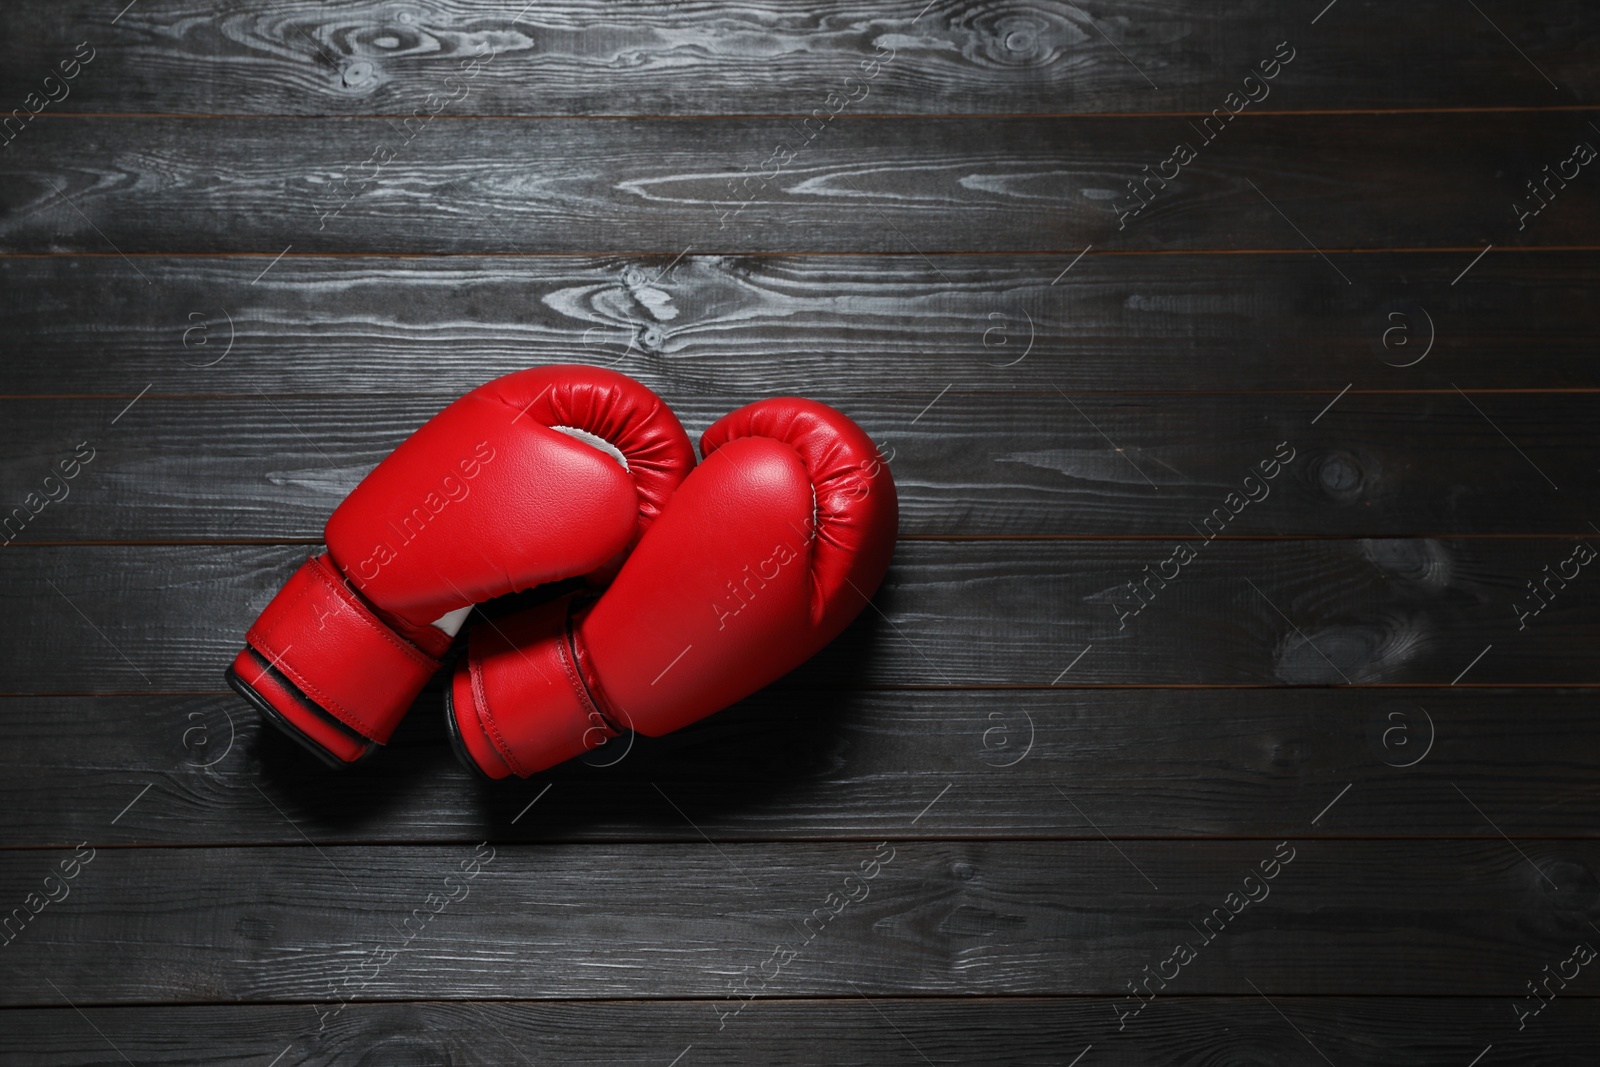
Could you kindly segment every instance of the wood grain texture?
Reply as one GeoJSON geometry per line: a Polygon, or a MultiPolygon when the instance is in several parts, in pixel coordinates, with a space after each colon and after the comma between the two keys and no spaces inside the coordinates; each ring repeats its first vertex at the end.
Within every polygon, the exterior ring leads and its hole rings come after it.
{"type": "MultiPolygon", "coordinates": [[[[0,176],[0,252],[281,253],[648,253],[893,252],[903,254],[1012,251],[1075,254],[1090,243],[1116,250],[1205,250],[1538,247],[1600,244],[1600,199],[1582,194],[1586,171],[1521,230],[1516,205],[1534,202],[1525,186],[1595,133],[1569,112],[1283,116],[1243,112],[1208,145],[1182,117],[838,118],[812,137],[784,118],[656,119],[440,119],[408,132],[391,119],[55,119],[19,137],[0,176]],[[1149,207],[1119,230],[1119,207],[1138,206],[1126,186],[1171,155],[1181,140],[1200,154],[1165,187],[1148,185],[1149,207]],[[780,143],[795,153],[786,165],[766,162],[780,143]]],[[[1300,267],[1334,291],[1354,285],[1347,272],[1318,257],[1300,267]]]]}
{"type": "Polygon", "coordinates": [[[661,1067],[685,1051],[681,1065],[835,1065],[845,1067],[983,1062],[1001,1067],[1063,1063],[1092,1045],[1084,1063],[1176,1067],[1322,1063],[1318,1051],[1337,1064],[1370,1062],[1380,1054],[1400,1062],[1464,1064],[1487,1044],[1494,1044],[1493,1063],[1534,1067],[1588,1067],[1599,1052],[1600,1005],[1591,997],[1565,996],[1519,1033],[1505,998],[1345,998],[1274,996],[1270,1003],[1252,994],[1244,997],[1163,996],[1119,1033],[1115,1027],[1116,999],[1058,998],[760,1000],[719,1030],[724,1004],[688,1001],[563,1003],[551,1002],[374,1003],[346,1012],[318,1031],[319,1017],[305,1005],[93,1008],[87,1023],[67,1009],[12,1009],[0,1038],[0,1063],[47,1067],[80,1067],[106,1063],[109,1039],[135,1063],[171,1067],[218,1064],[256,1067],[285,1052],[294,1065],[597,1063],[661,1067]]]}
{"type": "Polygon", "coordinates": [[[0,516],[27,520],[0,559],[0,1063],[837,1063],[1534,1064],[1595,1061],[1600,982],[1590,967],[1523,1029],[1531,985],[1600,933],[1594,578],[1570,562],[1593,533],[1600,215],[1592,170],[1550,175],[1600,135],[1579,105],[1600,92],[1600,23],[1582,0],[1038,3],[853,0],[472,5],[464,0],[14,1],[0,8],[0,516]],[[814,395],[856,416],[891,457],[905,513],[894,571],[857,624],[813,663],[712,720],[517,784],[476,784],[444,745],[437,682],[370,768],[326,774],[221,687],[220,668],[349,488],[416,425],[466,388],[530,363],[611,363],[663,393],[693,430],[758,395],[814,395]],[[1197,129],[1283,41],[1296,57],[1214,142],[1197,129]],[[1293,846],[1266,899],[1227,919],[1248,874],[1293,846]],[[1164,968],[1181,942],[1198,952],[1136,1017],[1133,984],[1164,968]],[[79,841],[98,850],[48,908],[36,896],[79,841]],[[63,499],[37,504],[75,446],[96,450],[63,499]],[[1245,475],[1290,445],[1296,457],[1256,503],[1245,475]],[[838,908],[865,860],[894,848],[862,899],[838,908]],[[1198,154],[1130,209],[1181,139],[1198,154]],[[496,856],[446,905],[481,840],[496,856]],[[93,48],[62,94],[61,62],[93,48]]]}
{"type": "MultiPolygon", "coordinates": [[[[902,536],[1194,536],[1196,524],[1288,440],[1298,453],[1236,533],[1254,536],[1391,536],[1415,533],[1585,535],[1596,482],[1590,443],[1600,416],[1600,393],[1348,394],[1313,426],[1309,421],[1334,398],[1324,394],[1112,396],[1019,392],[898,398],[792,389],[843,410],[877,440],[898,485],[902,536]]],[[[11,545],[91,541],[320,540],[328,515],[369,470],[444,404],[440,398],[160,397],[151,393],[122,415],[130,398],[0,399],[0,418],[19,442],[0,463],[0,519],[14,519],[2,535],[11,545]],[[25,499],[84,440],[95,456],[36,516],[26,510],[25,499]]],[[[746,396],[680,397],[670,382],[649,382],[663,392],[694,439],[715,419],[747,402],[746,396]]]]}
{"type": "MultiPolygon", "coordinates": [[[[476,878],[467,879],[478,846],[365,848],[101,849],[79,871],[69,896],[39,913],[4,950],[6,1006],[60,1004],[45,978],[89,1004],[242,1001],[503,998],[721,997],[783,946],[798,952],[764,990],[781,996],[1118,994],[1187,941],[1196,955],[1162,991],[1222,993],[1357,995],[1445,994],[1507,997],[1528,996],[1523,983],[1566,957],[1600,914],[1600,843],[1486,838],[1473,841],[1376,841],[936,842],[680,845],[486,845],[476,878]],[[1228,904],[1249,875],[1256,904],[1228,904]],[[827,900],[837,916],[803,924],[827,900]]],[[[13,849],[0,857],[0,899],[21,901],[68,852],[13,849]]],[[[268,797],[294,815],[293,795],[268,784],[268,797]]]]}
{"type": "Polygon", "coordinates": [[[981,837],[1070,839],[1245,836],[1485,837],[1600,836],[1600,754],[1593,743],[1594,695],[1587,690],[1442,688],[1411,690],[1112,690],[802,693],[770,689],[681,733],[621,742],[532,780],[480,786],[448,751],[439,695],[424,694],[390,746],[369,765],[343,774],[327,773],[235,696],[0,698],[0,848],[52,845],[332,844],[396,843],[700,841],[981,837]],[[251,783],[274,787],[293,801],[293,824],[263,802],[251,783]],[[950,791],[914,825],[907,822],[948,786],[950,791]],[[1494,826],[1474,813],[1463,795],[1489,814],[1494,826]],[[1315,827],[1305,820],[1336,799],[1315,827]],[[664,792],[693,823],[662,802],[664,792]],[[107,820],[137,797],[113,826],[107,820]]]}
{"type": "Polygon", "coordinates": [[[423,393],[446,401],[487,379],[542,361],[610,364],[660,390],[671,402],[788,393],[933,398],[941,391],[1175,392],[1225,390],[1362,390],[1600,388],[1592,341],[1600,329],[1600,253],[1494,251],[1452,287],[1473,253],[1341,255],[1351,286],[1327,285],[1331,274],[1315,254],[1120,256],[971,255],[937,257],[936,268],[917,256],[717,257],[391,258],[138,258],[137,271],[117,256],[0,258],[0,328],[15,348],[0,373],[6,395],[139,394],[325,395],[423,393]]]}
{"type": "Polygon", "coordinates": [[[1590,58],[1598,39],[1581,0],[1554,0],[1495,10],[1492,24],[1446,0],[1422,0],[1403,6],[1348,0],[1327,17],[1258,0],[1223,4],[1156,0],[1136,4],[1084,3],[826,2],[796,7],[766,0],[733,4],[674,2],[617,5],[584,0],[494,7],[442,0],[403,4],[294,0],[221,9],[195,0],[145,0],[117,18],[100,3],[7,3],[0,25],[0,94],[18,102],[84,39],[97,51],[60,106],[78,112],[332,114],[406,114],[436,93],[450,98],[449,112],[473,114],[805,114],[862,74],[861,61],[892,50],[893,60],[879,67],[858,107],[889,113],[1208,111],[1285,38],[1299,53],[1264,105],[1282,109],[1569,105],[1600,90],[1590,58]],[[1418,77],[1415,40],[1449,41],[1427,55],[1427,77],[1418,77]],[[465,80],[461,61],[476,54],[492,57],[465,80]],[[1529,57],[1524,65],[1495,24],[1529,57]]]}
{"type": "MultiPolygon", "coordinates": [[[[1114,684],[1233,685],[1450,684],[1595,684],[1597,663],[1587,652],[1600,608],[1584,570],[1521,628],[1514,604],[1534,605],[1524,585],[1573,557],[1574,543],[1558,539],[1518,540],[1355,539],[1326,541],[1206,541],[1190,538],[1196,555],[1163,590],[1152,585],[1144,608],[1125,584],[1159,572],[1176,551],[1171,541],[910,541],[899,544],[889,576],[873,602],[841,637],[783,683],[804,688],[1023,686],[1114,684]],[[1092,645],[1067,678],[1061,673],[1092,645]]],[[[243,632],[309,550],[301,546],[11,547],[0,553],[0,608],[18,633],[0,652],[0,690],[7,693],[217,691],[217,675],[235,653],[243,632]]]]}

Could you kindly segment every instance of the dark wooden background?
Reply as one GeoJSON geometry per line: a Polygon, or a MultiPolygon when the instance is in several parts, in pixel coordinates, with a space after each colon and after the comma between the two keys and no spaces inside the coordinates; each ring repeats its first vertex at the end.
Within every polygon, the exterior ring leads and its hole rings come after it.
{"type": "Polygon", "coordinates": [[[22,1064],[1338,1064],[1593,1064],[1600,1055],[1600,965],[1567,976],[1575,944],[1600,945],[1599,573],[1581,569],[1533,616],[1527,587],[1600,538],[1596,454],[1600,172],[1549,183],[1540,212],[1527,186],[1600,139],[1600,18],[1584,0],[1360,0],[618,3],[13,0],[0,9],[0,108],[16,110],[0,160],[0,515],[23,503],[82,444],[95,456],[0,554],[0,916],[21,908],[82,842],[94,857],[0,949],[0,1062],[22,1064]],[[697,728],[507,786],[481,787],[449,755],[433,689],[369,768],[331,775],[263,725],[220,681],[243,632],[363,473],[451,397],[517,367],[564,360],[614,365],[662,393],[692,432],[754,397],[797,392],[841,406],[891,455],[904,513],[895,566],[873,609],[813,664],[697,728]],[[1295,58],[1209,145],[1192,130],[1286,41],[1295,58]],[[1296,458],[1211,542],[1196,527],[1285,441],[1296,458]],[[1262,861],[1292,849],[1294,860],[1208,944],[1196,929],[1262,861]],[[1116,593],[1182,544],[1197,558],[1120,628],[1116,593]],[[1123,228],[1113,207],[1183,139],[1199,154],[1123,228]],[[495,858],[412,939],[402,927],[487,840],[495,858]],[[820,934],[804,923],[862,862],[894,856],[820,934]],[[1187,940],[1197,954],[1144,1008],[1128,996],[1187,940]],[[93,57],[66,83],[45,80],[76,55],[93,57]]]}

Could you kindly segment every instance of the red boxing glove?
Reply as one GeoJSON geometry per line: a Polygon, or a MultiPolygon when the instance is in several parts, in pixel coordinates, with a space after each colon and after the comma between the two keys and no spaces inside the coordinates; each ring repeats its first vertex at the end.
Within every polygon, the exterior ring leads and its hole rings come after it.
{"type": "Polygon", "coordinates": [[[353,763],[384,743],[433,672],[474,603],[598,569],[628,549],[694,465],[693,449],[678,419],[654,393],[621,373],[585,366],[547,366],[517,372],[479,386],[430,419],[369,474],[334,512],[325,527],[326,554],[307,561],[262,612],[226,675],[230,685],[269,718],[330,765],[353,763]]]}
{"type": "Polygon", "coordinates": [[[462,761],[493,778],[530,775],[593,748],[627,727],[650,737],[668,733],[736,702],[794,669],[834,639],[863,608],[887,572],[896,537],[898,510],[893,480],[868,435],[841,413],[811,400],[780,398],[758,402],[722,418],[701,437],[702,464],[687,478],[606,591],[590,609],[574,611],[568,598],[474,629],[447,696],[447,723],[462,761]]]}

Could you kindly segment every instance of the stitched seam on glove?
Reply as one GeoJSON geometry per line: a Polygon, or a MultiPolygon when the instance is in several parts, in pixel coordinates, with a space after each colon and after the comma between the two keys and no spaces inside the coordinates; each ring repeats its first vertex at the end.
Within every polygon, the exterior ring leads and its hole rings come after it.
{"type": "Polygon", "coordinates": [[[329,573],[328,567],[319,559],[311,561],[317,564],[315,574],[335,595],[354,609],[357,620],[365,625],[372,631],[418,666],[432,673],[440,667],[439,661],[427,656],[413,645],[403,639],[377,617],[356,594],[345,585],[342,579],[329,573]]]}
{"type": "Polygon", "coordinates": [[[480,725],[513,772],[523,778],[528,776],[512,751],[499,729],[488,701],[486,688],[483,683],[481,665],[469,657],[469,673],[472,685],[474,700],[474,710],[480,725]]]}
{"type": "MultiPolygon", "coordinates": [[[[337,719],[302,692],[297,692],[294,687],[294,680],[283,672],[262,654],[261,650],[247,646],[245,650],[259,667],[257,677],[247,683],[259,692],[260,688],[269,684],[281,691],[281,695],[308,714],[348,738],[371,744],[374,740],[337,719]]],[[[274,704],[274,708],[281,716],[284,712],[274,704]]],[[[268,699],[263,692],[262,699],[268,699]]]]}
{"type": "Polygon", "coordinates": [[[594,717],[611,731],[610,737],[620,736],[621,730],[612,711],[610,702],[590,669],[586,652],[582,647],[574,623],[576,613],[569,611],[564,629],[562,646],[563,659],[570,654],[577,689],[594,717]]]}
{"type": "Polygon", "coordinates": [[[338,701],[306,678],[283,657],[282,651],[267,646],[266,642],[257,639],[253,634],[246,638],[267,653],[267,659],[299,688],[322,707],[364,738],[370,740],[369,727],[352,714],[338,701]]]}

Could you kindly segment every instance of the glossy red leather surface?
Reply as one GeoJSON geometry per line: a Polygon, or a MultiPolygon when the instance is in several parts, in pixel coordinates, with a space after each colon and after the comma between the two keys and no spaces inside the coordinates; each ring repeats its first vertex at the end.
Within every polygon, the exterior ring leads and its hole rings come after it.
{"type": "MultiPolygon", "coordinates": [[[[593,700],[607,720],[651,736],[667,733],[736,702],[795,668],[836,637],[864,606],[884,578],[893,549],[899,513],[892,479],[870,439],[844,415],[820,403],[790,398],[762,401],[723,418],[701,440],[706,459],[687,479],[598,602],[575,623],[570,644],[593,700]]],[[[473,672],[505,735],[530,737],[544,720],[566,721],[576,697],[562,694],[547,665],[561,654],[549,628],[521,647],[480,647],[476,636],[461,672],[473,672]]],[[[519,774],[541,769],[518,751],[519,774]]]]}

